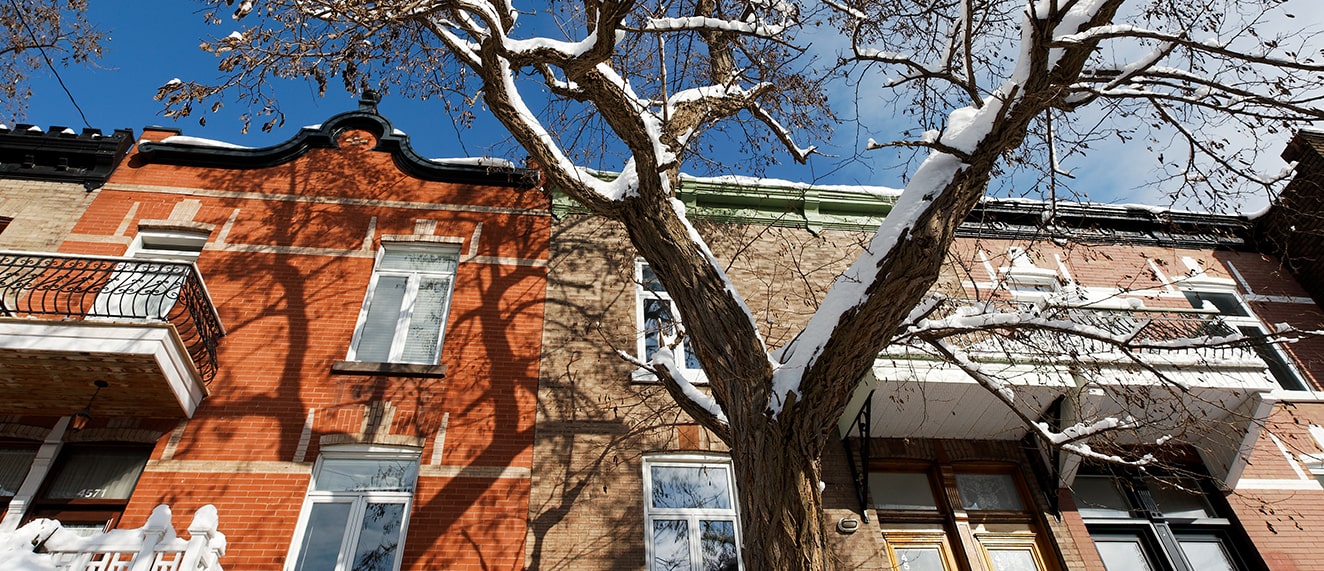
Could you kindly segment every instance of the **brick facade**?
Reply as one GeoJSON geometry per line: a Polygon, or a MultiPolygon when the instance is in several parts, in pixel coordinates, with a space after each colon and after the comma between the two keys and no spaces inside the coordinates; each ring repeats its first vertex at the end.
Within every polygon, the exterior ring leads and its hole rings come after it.
{"type": "MultiPolygon", "coordinates": [[[[151,444],[151,456],[118,523],[121,528],[140,526],[160,502],[183,514],[214,503],[230,543],[224,566],[248,570],[286,569],[319,455],[351,444],[417,452],[419,463],[401,569],[645,569],[644,458],[725,451],[722,443],[679,411],[665,391],[618,355],[637,353],[636,255],[619,225],[574,212],[553,217],[550,198],[517,169],[445,166],[420,160],[366,101],[365,107],[303,131],[285,145],[255,150],[180,144],[169,130],[149,129],[118,170],[101,166],[102,182],[0,177],[0,216],[13,219],[0,236],[3,248],[122,257],[143,229],[205,233],[206,243],[196,263],[227,334],[220,342],[218,372],[192,418],[95,415],[88,429],[59,435],[65,443],[151,444]],[[382,243],[445,244],[459,253],[439,366],[385,367],[345,361],[382,243]]],[[[1068,285],[1156,310],[1191,311],[1184,289],[1197,281],[1237,292],[1268,330],[1281,322],[1306,331],[1324,329],[1309,262],[1319,245],[1290,232],[1319,186],[1305,179],[1291,186],[1296,218],[1277,211],[1259,220],[1097,207],[1067,215],[1049,239],[1032,204],[988,203],[964,226],[933,289],[954,298],[1020,300],[1008,272],[1028,271],[1047,289],[1068,285]]],[[[1163,461],[1209,475],[1208,496],[1249,569],[1324,569],[1313,553],[1313,533],[1324,512],[1324,401],[1319,392],[1282,391],[1261,367],[1214,360],[1160,368],[1177,380],[1155,389],[1123,368],[1089,367],[1062,375],[1075,386],[1018,400],[1039,416],[1056,406],[1068,416],[1093,387],[1152,425],[1137,436],[1090,440],[1102,450],[1144,450],[1159,435],[1176,452],[1163,461]],[[1224,387],[1181,401],[1184,390],[1246,378],[1258,379],[1256,387],[1224,387]]],[[[876,430],[830,446],[822,459],[825,515],[833,553],[842,569],[893,570],[889,512],[859,505],[857,470],[922,470],[944,486],[970,470],[1010,475],[1025,505],[1023,519],[1046,569],[1104,571],[1092,532],[1100,526],[1071,487],[1078,466],[1025,446],[1025,428],[980,432],[964,419],[1005,413],[1002,403],[979,405],[944,396],[954,385],[928,369],[911,377],[863,380],[890,401],[874,408],[876,430]]],[[[770,346],[783,346],[803,327],[834,278],[855,258],[886,206],[840,195],[794,211],[741,203],[741,212],[683,195],[700,220],[695,224],[744,296],[770,346]]],[[[38,443],[69,417],[50,414],[0,415],[0,442],[38,443]]],[[[947,537],[962,569],[988,570],[966,510],[952,508],[947,537]]],[[[1283,347],[1311,391],[1324,379],[1324,338],[1308,336],[1283,347]]],[[[1318,153],[1303,157],[1303,177],[1317,171],[1318,153]]],[[[1295,144],[1298,155],[1318,148],[1316,137],[1295,144]]]]}
{"type": "MultiPolygon", "coordinates": [[[[507,167],[451,166],[419,160],[386,121],[367,108],[336,117],[293,138],[287,154],[174,144],[172,131],[149,129],[104,187],[90,194],[55,183],[8,181],[0,190],[0,214],[15,217],[4,245],[82,255],[122,256],[143,229],[186,230],[207,236],[196,263],[227,335],[220,340],[218,370],[201,405],[190,419],[141,419],[155,448],[118,525],[124,528],[142,526],[154,507],[165,502],[182,515],[214,503],[229,541],[224,567],[254,571],[291,569],[288,558],[319,453],[341,444],[372,445],[419,454],[419,475],[409,514],[402,569],[511,569],[523,566],[547,260],[549,200],[524,171],[507,167]],[[345,361],[382,242],[444,245],[459,251],[439,365],[372,373],[345,361]]],[[[45,434],[53,419],[11,419],[15,436],[45,434]]],[[[107,441],[124,440],[103,427],[125,420],[94,415],[92,427],[82,432],[107,441]]]]}
{"type": "MultiPolygon", "coordinates": [[[[553,224],[530,517],[528,566],[538,569],[638,569],[646,567],[642,459],[652,454],[722,449],[722,444],[679,413],[660,386],[640,379],[616,352],[637,353],[635,255],[620,227],[590,216],[570,214],[553,224]]],[[[1070,240],[1018,237],[997,222],[968,222],[934,289],[955,298],[1011,298],[994,284],[1019,249],[1026,252],[1023,262],[1093,291],[1140,299],[1146,309],[1188,311],[1193,306],[1182,292],[1198,281],[1239,293],[1265,326],[1286,323],[1304,330],[1319,329],[1324,315],[1276,257],[1255,251],[1245,219],[1180,220],[1171,226],[1149,214],[1119,210],[1117,227],[1078,227],[1070,240]]],[[[1229,476],[1251,482],[1297,474],[1285,468],[1267,472],[1273,459],[1284,465],[1284,458],[1266,434],[1290,433],[1280,421],[1270,430],[1255,432],[1254,409],[1264,398],[1234,389],[1215,420],[1171,414],[1192,454],[1184,460],[1204,464],[1215,477],[1213,505],[1246,533],[1239,545],[1251,569],[1314,569],[1310,552],[1300,548],[1324,489],[1293,492],[1288,510],[1268,496],[1221,482],[1229,476]],[[1232,460],[1245,442],[1255,442],[1255,457],[1232,460]]],[[[855,256],[868,233],[731,221],[695,223],[740,290],[772,346],[783,344],[805,324],[833,277],[855,256]]],[[[1023,430],[991,440],[944,440],[899,433],[870,441],[875,467],[899,460],[1009,465],[1031,491],[1049,568],[1100,571],[1105,568],[1069,486],[1044,491],[1045,481],[1018,440],[1023,430]]],[[[886,515],[871,508],[859,531],[844,534],[834,528],[841,519],[861,519],[845,448],[832,445],[823,459],[825,516],[835,555],[843,569],[893,569],[878,521],[886,515]]],[[[1310,388],[1317,387],[1324,340],[1308,337],[1283,347],[1310,388]]],[[[921,427],[933,423],[915,416],[925,405],[901,392],[898,409],[883,414],[909,416],[921,427]]],[[[981,570],[988,562],[970,560],[960,566],[981,570]]],[[[1305,452],[1319,452],[1310,442],[1296,444],[1305,452]]],[[[1134,446],[1136,441],[1120,438],[1115,445],[1134,446]]],[[[1320,488],[1312,481],[1293,486],[1320,488]]]]}

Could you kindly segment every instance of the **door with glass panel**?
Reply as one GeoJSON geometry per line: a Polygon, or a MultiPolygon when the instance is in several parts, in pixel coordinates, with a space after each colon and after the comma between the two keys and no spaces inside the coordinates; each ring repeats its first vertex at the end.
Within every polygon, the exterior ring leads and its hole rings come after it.
{"type": "Polygon", "coordinates": [[[871,471],[869,478],[869,490],[893,567],[910,571],[951,571],[981,568],[997,571],[1047,571],[1057,568],[1040,547],[1045,534],[1024,498],[1027,494],[1010,467],[992,466],[961,467],[934,465],[871,471]]]}
{"type": "Polygon", "coordinates": [[[125,256],[135,259],[116,264],[113,273],[93,301],[92,316],[98,317],[163,320],[175,305],[185,284],[192,272],[191,263],[197,260],[206,242],[207,234],[174,232],[142,231],[135,239],[125,256]]]}
{"type": "Polygon", "coordinates": [[[30,509],[24,519],[47,518],[60,520],[65,528],[84,533],[98,532],[116,526],[134,490],[137,482],[150,457],[151,445],[145,445],[100,442],[96,443],[70,443],[63,446],[30,509]]]}

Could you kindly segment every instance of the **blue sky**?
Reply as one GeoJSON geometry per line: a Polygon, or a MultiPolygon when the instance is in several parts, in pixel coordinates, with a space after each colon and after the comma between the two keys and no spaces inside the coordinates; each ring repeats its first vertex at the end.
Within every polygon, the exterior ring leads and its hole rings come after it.
{"type": "MultiPolygon", "coordinates": [[[[180,0],[135,0],[130,10],[121,2],[90,2],[90,19],[107,31],[103,59],[90,65],[57,69],[92,126],[107,132],[117,128],[131,128],[139,135],[145,125],[157,125],[182,129],[186,135],[222,140],[246,146],[266,146],[288,139],[302,126],[320,123],[334,114],[356,108],[357,97],[330,88],[326,97],[318,97],[313,87],[299,82],[286,82],[278,85],[282,109],[288,117],[285,126],[264,134],[256,125],[246,134],[241,134],[240,107],[232,104],[225,112],[209,118],[207,126],[200,126],[196,118],[173,119],[162,116],[162,103],[153,99],[158,87],[174,77],[204,81],[218,76],[215,57],[197,48],[202,39],[229,33],[230,27],[205,25],[196,3],[180,0]]],[[[437,104],[388,97],[378,109],[398,128],[409,133],[414,147],[426,157],[482,155],[487,146],[502,138],[486,136],[491,129],[479,129],[464,133],[465,143],[461,144],[450,124],[435,123],[433,113],[445,119],[437,104]]],[[[47,69],[34,72],[33,93],[25,122],[45,127],[57,125],[79,128],[84,126],[73,104],[47,69]]]]}
{"type": "MultiPolygon", "coordinates": [[[[217,77],[216,57],[197,48],[201,40],[227,35],[236,26],[226,17],[222,26],[206,26],[197,3],[181,0],[137,0],[129,10],[123,2],[90,2],[90,18],[108,32],[103,59],[88,66],[57,68],[91,125],[106,131],[129,127],[139,134],[147,124],[180,128],[184,134],[256,147],[279,143],[294,135],[301,126],[320,123],[334,114],[356,108],[356,97],[331,86],[326,97],[317,96],[313,87],[297,81],[277,84],[281,106],[287,117],[286,125],[264,134],[255,125],[248,134],[241,134],[240,107],[232,102],[222,113],[210,116],[205,127],[194,118],[174,119],[163,117],[161,103],[152,99],[158,86],[175,77],[204,81],[217,77]]],[[[437,101],[417,101],[388,96],[378,108],[397,128],[409,133],[414,148],[425,157],[494,156],[520,161],[524,154],[507,143],[501,127],[479,110],[475,129],[456,128],[437,101]]],[[[834,157],[812,157],[809,166],[786,164],[768,169],[767,177],[826,184],[859,184],[900,187],[902,172],[886,168],[896,158],[876,151],[851,159],[870,136],[884,141],[896,133],[874,133],[848,124],[840,127],[826,147],[834,157]]],[[[1077,175],[1072,185],[1092,201],[1167,205],[1162,188],[1142,187],[1147,165],[1135,149],[1117,145],[1110,149],[1095,149],[1090,158],[1069,166],[1077,175]]],[[[77,111],[48,70],[34,72],[33,94],[24,122],[48,126],[84,127],[77,111]]],[[[1299,14],[1295,23],[1316,26],[1324,19],[1324,8],[1313,5],[1319,0],[1289,0],[1299,14]]],[[[853,113],[841,101],[855,92],[834,94],[840,112],[853,113]]],[[[862,104],[865,113],[875,114],[874,120],[891,121],[889,110],[878,120],[879,110],[862,104]]],[[[1265,161],[1266,169],[1282,168],[1276,152],[1265,161]]],[[[1012,194],[1042,197],[1038,189],[1017,188],[1012,194]]],[[[1248,211],[1262,207],[1264,199],[1241,206],[1248,211]]],[[[751,174],[747,173],[696,172],[700,174],[751,174]]],[[[800,141],[803,146],[824,141],[800,141]]],[[[791,163],[783,153],[778,160],[791,163]]],[[[895,122],[880,126],[897,128],[895,122]]],[[[884,80],[880,76],[864,82],[884,80]]]]}

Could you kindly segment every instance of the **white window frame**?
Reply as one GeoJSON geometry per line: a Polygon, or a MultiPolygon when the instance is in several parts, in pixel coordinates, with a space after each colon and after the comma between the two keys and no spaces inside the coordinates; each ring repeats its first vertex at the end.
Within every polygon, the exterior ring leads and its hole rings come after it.
{"type": "Polygon", "coordinates": [[[352,571],[354,550],[357,546],[363,519],[368,503],[385,503],[400,504],[404,505],[400,529],[400,536],[393,563],[390,569],[398,571],[401,566],[412,506],[422,450],[371,445],[345,445],[322,449],[315,464],[284,566],[284,571],[294,571],[298,566],[313,505],[329,503],[351,503],[351,508],[340,543],[340,548],[335,571],[352,571]],[[416,464],[415,481],[410,484],[410,491],[391,492],[377,491],[360,492],[316,490],[317,479],[327,459],[412,461],[416,464]]]}
{"type": "Polygon", "coordinates": [[[144,229],[139,231],[126,252],[126,257],[138,259],[146,259],[195,262],[205,246],[209,233],[200,231],[196,232],[173,230],[154,230],[144,229]]]}
{"type": "MultiPolygon", "coordinates": [[[[157,273],[150,270],[143,271],[132,269],[140,266],[127,262],[116,266],[116,271],[94,300],[93,311],[100,314],[123,313],[126,307],[133,316],[123,316],[115,319],[133,318],[148,320],[164,320],[177,302],[178,293],[187,280],[188,275],[157,273]],[[132,287],[136,283],[151,283],[154,289],[160,293],[150,295],[112,293],[120,287],[132,287]]],[[[196,262],[204,247],[209,234],[205,232],[143,229],[139,231],[123,257],[147,261],[186,262],[194,265],[196,272],[196,262]]]]}
{"type": "MultiPolygon", "coordinates": [[[[673,322],[678,331],[684,331],[678,308],[666,291],[652,291],[645,288],[643,273],[648,263],[641,259],[636,259],[635,266],[636,321],[637,325],[636,353],[640,361],[645,362],[649,360],[646,344],[647,331],[645,325],[645,305],[647,301],[659,301],[667,304],[673,322]]],[[[700,368],[686,367],[687,356],[689,355],[688,340],[682,336],[679,340],[659,332],[660,342],[666,344],[676,343],[673,350],[679,374],[691,383],[707,383],[706,373],[700,368]]],[[[655,375],[651,371],[640,369],[633,372],[633,381],[656,381],[655,375]]]]}
{"type": "MultiPolygon", "coordinates": [[[[1211,494],[1197,484],[1187,486],[1188,491],[1193,489],[1205,513],[1203,517],[1168,516],[1160,513],[1153,492],[1160,483],[1157,479],[1144,478],[1142,484],[1130,491],[1124,489],[1126,480],[1137,481],[1132,478],[1109,474],[1085,474],[1076,478],[1098,478],[1113,482],[1127,510],[1107,515],[1089,515],[1081,514],[1092,542],[1096,544],[1109,542],[1129,543],[1139,546],[1145,558],[1156,571],[1190,568],[1185,559],[1183,545],[1189,543],[1216,543],[1221,547],[1229,562],[1237,569],[1253,567],[1247,559],[1252,546],[1240,544],[1235,538],[1240,526],[1234,519],[1223,517],[1219,508],[1210,501],[1211,494]]],[[[1086,505],[1087,499],[1077,497],[1077,506],[1086,505]]]]}
{"type": "Polygon", "coordinates": [[[653,568],[654,556],[653,520],[674,520],[683,519],[687,521],[691,559],[691,569],[702,569],[701,520],[724,520],[733,522],[737,562],[743,570],[743,564],[738,499],[736,492],[734,469],[728,456],[720,455],[695,454],[647,456],[643,458],[643,491],[646,567],[647,571],[658,571],[653,568]],[[653,483],[652,467],[667,467],[702,468],[712,467],[725,469],[727,476],[726,484],[731,503],[730,509],[688,508],[657,508],[652,506],[653,483]]]}
{"type": "Polygon", "coordinates": [[[374,268],[357,321],[347,357],[348,361],[360,361],[357,354],[364,335],[368,314],[381,277],[406,277],[407,284],[386,363],[433,365],[440,363],[459,264],[459,248],[454,246],[418,245],[403,243],[383,244],[378,250],[374,264],[374,268]],[[430,362],[406,361],[403,355],[420,282],[423,277],[449,278],[442,321],[437,338],[435,359],[430,362]],[[455,260],[456,271],[417,271],[386,269],[380,268],[387,249],[452,256],[455,260]]]}
{"type": "MultiPolygon", "coordinates": [[[[1257,335],[1268,335],[1269,331],[1241,294],[1230,284],[1225,286],[1209,278],[1193,284],[1191,279],[1181,285],[1180,292],[1184,298],[1188,293],[1218,295],[1230,295],[1246,315],[1241,316],[1224,313],[1211,302],[1205,301],[1206,307],[1196,309],[1213,309],[1225,323],[1241,332],[1241,328],[1255,329],[1257,335]]],[[[1281,344],[1264,344],[1264,349],[1273,353],[1286,371],[1302,389],[1285,388],[1277,377],[1273,375],[1271,367],[1266,372],[1280,390],[1297,393],[1310,392],[1311,385],[1297,368],[1292,358],[1283,349],[1281,344]]]]}

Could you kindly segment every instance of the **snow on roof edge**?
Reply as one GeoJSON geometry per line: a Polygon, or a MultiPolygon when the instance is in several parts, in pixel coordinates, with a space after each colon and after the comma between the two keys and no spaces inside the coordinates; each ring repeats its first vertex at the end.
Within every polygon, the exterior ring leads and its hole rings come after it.
{"type": "Polygon", "coordinates": [[[178,135],[173,135],[160,140],[159,143],[191,146],[200,147],[206,147],[232,149],[252,149],[253,147],[238,145],[222,141],[190,136],[178,135]]]}

